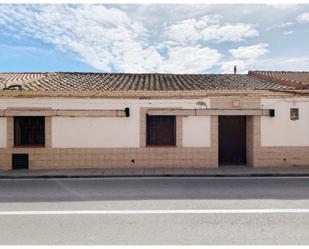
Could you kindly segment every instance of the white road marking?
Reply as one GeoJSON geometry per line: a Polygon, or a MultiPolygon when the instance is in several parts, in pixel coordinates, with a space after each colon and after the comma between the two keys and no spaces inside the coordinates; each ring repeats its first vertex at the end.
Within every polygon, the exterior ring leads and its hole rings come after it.
{"type": "MultiPolygon", "coordinates": [[[[65,180],[96,180],[120,180],[118,181],[125,180],[163,180],[168,179],[166,180],[173,179],[179,180],[188,179],[192,180],[197,179],[207,179],[214,180],[235,179],[309,179],[309,176],[179,176],[157,176],[159,177],[153,176],[155,177],[149,176],[139,176],[135,177],[97,177],[75,178],[46,178],[41,180],[54,179],[65,180]]],[[[36,178],[39,179],[41,178],[36,178]]]]}
{"type": "Polygon", "coordinates": [[[170,210],[165,210],[60,210],[38,211],[0,211],[0,216],[5,216],[28,215],[136,215],[159,214],[262,214],[275,213],[273,214],[280,213],[309,213],[309,209],[182,209],[170,210]]]}

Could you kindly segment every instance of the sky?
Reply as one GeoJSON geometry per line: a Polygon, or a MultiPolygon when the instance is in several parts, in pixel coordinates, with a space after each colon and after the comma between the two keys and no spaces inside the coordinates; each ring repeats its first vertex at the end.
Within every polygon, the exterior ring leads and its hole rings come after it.
{"type": "Polygon", "coordinates": [[[129,5],[93,4],[17,5],[0,4],[0,72],[30,72],[34,71],[49,72],[68,71],[79,72],[172,73],[232,73],[235,64],[239,73],[245,73],[249,70],[258,70],[309,71],[309,4],[290,5],[262,4],[230,4],[186,5],[166,4],[129,5]]]}

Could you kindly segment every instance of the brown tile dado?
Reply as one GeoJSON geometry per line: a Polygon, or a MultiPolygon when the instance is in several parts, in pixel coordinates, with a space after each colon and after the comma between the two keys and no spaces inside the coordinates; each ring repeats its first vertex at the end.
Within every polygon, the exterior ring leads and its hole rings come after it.
{"type": "Polygon", "coordinates": [[[144,148],[133,148],[129,149],[125,148],[103,149],[75,149],[27,148],[0,149],[1,157],[0,161],[1,165],[1,169],[6,170],[11,169],[11,153],[29,153],[29,169],[62,169],[85,168],[122,168],[126,167],[141,168],[168,167],[166,168],[181,167],[211,167],[217,167],[217,158],[213,149],[209,148],[144,148]]]}
{"type": "Polygon", "coordinates": [[[309,147],[294,146],[296,147],[286,146],[281,146],[279,147],[262,147],[256,151],[255,155],[254,166],[257,167],[282,166],[309,166],[309,147]]]}

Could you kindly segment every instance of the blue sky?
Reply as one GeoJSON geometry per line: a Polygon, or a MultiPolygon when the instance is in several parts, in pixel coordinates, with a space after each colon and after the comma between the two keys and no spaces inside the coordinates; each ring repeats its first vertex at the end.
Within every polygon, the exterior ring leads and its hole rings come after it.
{"type": "Polygon", "coordinates": [[[165,4],[157,5],[112,5],[108,4],[98,5],[66,5],[62,4],[52,5],[9,5],[1,4],[0,9],[0,71],[4,72],[15,71],[85,71],[108,72],[148,72],[171,73],[231,73],[235,64],[238,68],[238,72],[244,73],[248,70],[284,70],[309,71],[309,4],[297,5],[236,4],[232,5],[169,5],[165,4]]]}

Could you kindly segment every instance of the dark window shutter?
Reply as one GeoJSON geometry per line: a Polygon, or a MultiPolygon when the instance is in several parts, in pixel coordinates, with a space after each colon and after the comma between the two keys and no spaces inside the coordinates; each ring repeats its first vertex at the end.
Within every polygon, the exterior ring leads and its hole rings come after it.
{"type": "Polygon", "coordinates": [[[153,116],[147,115],[147,139],[146,144],[149,146],[175,146],[176,144],[176,117],[174,116],[153,116]]]}
{"type": "Polygon", "coordinates": [[[14,145],[17,146],[41,146],[45,145],[45,117],[14,117],[14,145]]]}

